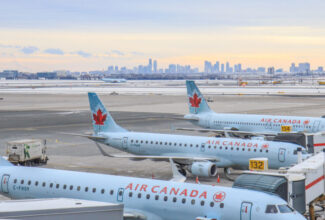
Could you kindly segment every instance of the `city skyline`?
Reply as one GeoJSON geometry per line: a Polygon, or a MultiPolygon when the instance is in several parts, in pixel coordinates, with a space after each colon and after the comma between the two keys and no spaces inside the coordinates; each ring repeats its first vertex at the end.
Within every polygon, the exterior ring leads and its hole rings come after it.
{"type": "Polygon", "coordinates": [[[107,68],[111,64],[130,68],[141,63],[149,57],[155,57],[163,67],[173,63],[193,66],[204,69],[203,60],[224,60],[230,63],[244,63],[248,66],[256,67],[261,66],[275,66],[279,68],[288,69],[288,65],[292,62],[298,63],[307,62],[313,64],[313,69],[324,65],[323,51],[325,50],[325,16],[322,10],[325,6],[325,2],[321,0],[312,0],[307,2],[302,0],[290,0],[284,1],[276,0],[271,2],[254,0],[246,1],[233,0],[228,2],[220,1],[162,1],[150,2],[142,0],[136,1],[105,1],[101,0],[85,1],[74,0],[68,1],[31,0],[27,2],[22,0],[0,2],[0,70],[15,69],[28,72],[49,71],[60,69],[68,69],[72,71],[88,71],[107,68]]]}

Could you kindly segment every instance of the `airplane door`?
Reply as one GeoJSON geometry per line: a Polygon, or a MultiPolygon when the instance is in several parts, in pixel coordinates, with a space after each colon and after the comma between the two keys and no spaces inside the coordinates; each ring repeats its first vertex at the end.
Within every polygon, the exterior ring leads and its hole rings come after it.
{"type": "Polygon", "coordinates": [[[123,202],[124,188],[119,188],[118,192],[117,193],[117,201],[119,202],[123,202]]]}
{"type": "Polygon", "coordinates": [[[312,129],[313,132],[317,132],[319,129],[320,121],[318,120],[314,122],[312,129]]]}
{"type": "Polygon", "coordinates": [[[241,206],[240,220],[251,220],[251,215],[252,203],[250,202],[243,202],[241,206]]]}
{"type": "Polygon", "coordinates": [[[280,148],[279,151],[278,158],[280,162],[284,162],[285,161],[285,157],[286,149],[282,148],[280,148]]]}
{"type": "Polygon", "coordinates": [[[272,123],[271,122],[267,122],[265,127],[267,130],[271,130],[272,128],[272,123]]]}
{"type": "Polygon", "coordinates": [[[4,174],[2,177],[1,186],[1,191],[4,193],[9,193],[9,188],[8,183],[9,185],[9,180],[10,176],[8,174],[4,174]]]}
{"type": "Polygon", "coordinates": [[[205,144],[203,143],[202,142],[201,146],[200,150],[201,148],[201,152],[204,152],[205,150],[205,144]]]}
{"type": "Polygon", "coordinates": [[[128,137],[123,137],[122,142],[122,147],[123,149],[127,149],[128,145],[127,147],[128,143],[128,137]]]}

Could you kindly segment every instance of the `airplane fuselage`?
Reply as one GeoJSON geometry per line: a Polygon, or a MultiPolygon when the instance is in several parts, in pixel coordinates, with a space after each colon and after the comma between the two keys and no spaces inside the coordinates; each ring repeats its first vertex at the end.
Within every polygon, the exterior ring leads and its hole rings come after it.
{"type": "Polygon", "coordinates": [[[123,203],[125,207],[125,212],[141,214],[147,217],[148,220],[172,220],[195,219],[198,217],[205,217],[215,218],[219,220],[232,219],[232,220],[247,219],[255,220],[260,219],[296,220],[304,219],[298,212],[281,213],[279,207],[277,213],[266,213],[268,204],[278,207],[278,205],[286,205],[286,202],[277,196],[251,190],[184,183],[125,177],[81,172],[68,171],[40,168],[8,166],[1,166],[0,172],[1,178],[1,194],[14,199],[43,198],[73,198],[118,203],[123,203]]]}
{"type": "Polygon", "coordinates": [[[298,132],[313,133],[323,131],[325,130],[325,119],[321,118],[309,117],[287,116],[258,115],[248,114],[225,114],[221,113],[207,112],[208,113],[193,114],[189,114],[184,117],[187,118],[197,118],[199,121],[193,121],[193,123],[199,126],[206,128],[222,130],[225,129],[235,129],[240,131],[255,132],[260,132],[258,133],[266,132],[283,133],[298,132]]]}
{"type": "Polygon", "coordinates": [[[277,169],[281,167],[291,166],[297,162],[297,156],[295,152],[300,145],[290,143],[253,140],[247,140],[231,138],[224,138],[206,137],[181,135],[129,132],[111,132],[109,133],[100,133],[99,135],[106,138],[103,142],[105,144],[123,151],[138,155],[182,156],[197,157],[215,156],[218,160],[215,164],[219,167],[229,167],[245,169],[248,167],[249,161],[250,158],[265,157],[269,159],[269,168],[277,169]]]}

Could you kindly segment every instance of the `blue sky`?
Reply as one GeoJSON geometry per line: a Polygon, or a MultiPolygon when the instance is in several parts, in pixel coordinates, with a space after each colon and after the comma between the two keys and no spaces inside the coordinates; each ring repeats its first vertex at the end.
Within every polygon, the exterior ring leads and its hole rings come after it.
{"type": "Polygon", "coordinates": [[[0,2],[0,69],[13,68],[24,68],[28,71],[35,71],[61,69],[81,70],[104,69],[109,65],[114,64],[129,66],[146,62],[148,57],[157,58],[162,67],[170,63],[186,63],[198,66],[202,65],[204,59],[237,62],[241,62],[251,66],[268,65],[276,65],[287,68],[291,61],[308,61],[315,65],[323,65],[323,55],[325,38],[325,0],[304,1],[300,0],[275,0],[271,1],[255,0],[242,1],[237,0],[223,1],[146,1],[142,0],[112,1],[96,0],[90,1],[71,0],[67,1],[59,0],[52,1],[46,0],[5,0],[0,2]]]}

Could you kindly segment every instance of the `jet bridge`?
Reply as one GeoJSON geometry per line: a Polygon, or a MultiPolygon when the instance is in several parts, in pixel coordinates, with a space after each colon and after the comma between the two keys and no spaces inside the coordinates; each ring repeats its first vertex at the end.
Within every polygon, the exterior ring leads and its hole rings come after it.
{"type": "Polygon", "coordinates": [[[310,220],[315,220],[314,206],[316,202],[325,201],[325,165],[324,161],[325,155],[325,151],[317,154],[286,170],[280,170],[276,172],[268,172],[246,171],[235,180],[233,187],[243,188],[267,192],[278,195],[289,203],[294,208],[302,214],[307,214],[307,207],[309,207],[310,220]]]}

